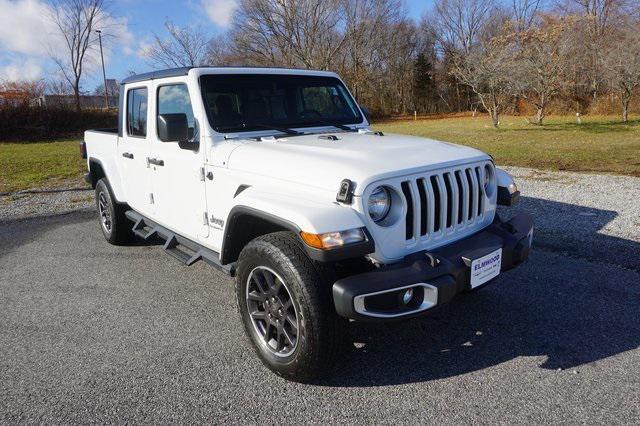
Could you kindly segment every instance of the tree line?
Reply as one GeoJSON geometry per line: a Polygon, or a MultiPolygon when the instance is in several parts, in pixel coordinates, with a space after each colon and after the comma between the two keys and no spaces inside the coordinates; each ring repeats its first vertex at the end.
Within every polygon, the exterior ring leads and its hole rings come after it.
{"type": "MultiPolygon", "coordinates": [[[[271,66],[331,70],[340,74],[358,101],[377,115],[446,113],[483,110],[489,114],[494,125],[499,126],[501,113],[509,112],[527,115],[532,124],[542,124],[552,104],[579,115],[589,111],[600,99],[615,100],[623,120],[627,122],[631,100],[640,85],[640,3],[636,0],[436,0],[418,21],[410,18],[402,0],[240,0],[228,32],[212,38],[207,35],[206,28],[176,25],[169,20],[165,22],[166,35],[153,34],[153,41],[141,52],[152,68],[207,65],[230,66],[271,66]]],[[[108,0],[56,0],[52,17],[67,43],[67,56],[54,58],[67,84],[78,97],[84,61],[96,44],[91,35],[100,23],[108,22],[108,0]]]]}
{"type": "Polygon", "coordinates": [[[153,66],[235,65],[275,66],[331,70],[341,75],[358,101],[378,115],[417,113],[447,113],[482,109],[489,113],[496,128],[504,111],[534,110],[529,120],[534,124],[542,124],[551,103],[557,101],[580,116],[600,97],[607,95],[617,100],[622,118],[627,121],[631,99],[640,84],[640,4],[635,0],[562,0],[555,2],[540,0],[436,0],[418,23],[409,17],[401,0],[241,0],[229,32],[208,41],[201,29],[178,27],[167,21],[168,38],[157,37],[144,54],[153,66]]]}

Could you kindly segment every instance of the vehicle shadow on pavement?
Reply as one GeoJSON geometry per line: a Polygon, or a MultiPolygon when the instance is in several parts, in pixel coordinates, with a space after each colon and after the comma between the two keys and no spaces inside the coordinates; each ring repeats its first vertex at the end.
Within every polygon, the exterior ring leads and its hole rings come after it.
{"type": "Polygon", "coordinates": [[[519,209],[532,213],[535,223],[533,255],[525,264],[498,277],[495,282],[478,291],[465,294],[426,317],[389,324],[350,323],[354,347],[334,373],[317,384],[329,386],[376,386],[418,382],[450,377],[473,372],[521,357],[543,357],[538,367],[549,370],[574,369],[638,347],[640,343],[640,244],[633,241],[600,234],[600,229],[618,216],[615,212],[532,198],[524,198],[519,209]]]}

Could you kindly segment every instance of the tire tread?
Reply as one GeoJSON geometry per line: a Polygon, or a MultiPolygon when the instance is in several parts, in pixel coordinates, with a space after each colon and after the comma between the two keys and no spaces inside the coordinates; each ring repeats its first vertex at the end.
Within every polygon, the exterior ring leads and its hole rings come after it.
{"type": "Polygon", "coordinates": [[[117,203],[114,196],[108,181],[106,178],[101,178],[96,184],[96,206],[98,201],[98,194],[104,190],[108,197],[108,201],[112,210],[112,230],[111,235],[107,235],[101,227],[106,240],[110,243],[116,245],[123,245],[131,241],[133,234],[131,228],[130,223],[126,217],[125,213],[127,209],[126,205],[117,203]]]}

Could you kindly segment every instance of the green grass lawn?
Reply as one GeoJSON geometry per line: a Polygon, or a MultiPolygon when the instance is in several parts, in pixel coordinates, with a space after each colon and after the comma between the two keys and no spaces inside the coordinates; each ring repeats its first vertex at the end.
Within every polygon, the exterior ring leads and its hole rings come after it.
{"type": "Polygon", "coordinates": [[[617,117],[585,116],[581,125],[576,124],[574,117],[550,117],[542,127],[529,124],[521,117],[502,117],[500,129],[494,129],[488,117],[483,115],[475,117],[464,117],[411,121],[394,121],[375,123],[374,128],[385,132],[415,135],[471,146],[492,154],[498,164],[531,167],[543,169],[600,172],[640,176],[640,119],[626,124],[621,123],[617,117]]]}
{"type": "Polygon", "coordinates": [[[0,192],[11,192],[31,188],[36,188],[69,184],[76,186],[82,182],[81,177],[86,169],[86,164],[80,156],[77,139],[72,141],[37,142],[29,143],[0,143],[0,192]]]}
{"type": "MultiPolygon", "coordinates": [[[[526,123],[523,117],[502,117],[501,129],[494,129],[486,116],[410,121],[392,121],[374,124],[374,129],[392,133],[401,133],[428,137],[475,147],[493,155],[498,164],[531,167],[545,169],[600,172],[640,176],[640,119],[623,125],[615,117],[584,117],[582,125],[577,125],[572,117],[551,117],[543,127],[526,123]]],[[[0,143],[0,192],[11,192],[24,189],[66,185],[82,185],[81,177],[86,167],[84,161],[80,158],[77,140],[65,141],[22,143],[0,143]]]]}

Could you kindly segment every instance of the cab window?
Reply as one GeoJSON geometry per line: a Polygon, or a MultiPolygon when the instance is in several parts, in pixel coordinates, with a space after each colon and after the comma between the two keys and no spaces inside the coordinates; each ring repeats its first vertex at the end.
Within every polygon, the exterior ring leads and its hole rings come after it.
{"type": "Polygon", "coordinates": [[[186,84],[174,84],[170,85],[163,85],[158,88],[158,102],[157,115],[170,114],[179,114],[181,113],[186,115],[189,131],[189,138],[193,137],[195,125],[195,121],[189,94],[186,84]]]}
{"type": "Polygon", "coordinates": [[[146,137],[147,131],[147,102],[148,96],[146,88],[137,88],[131,89],[127,92],[127,133],[131,136],[146,137]]]}

